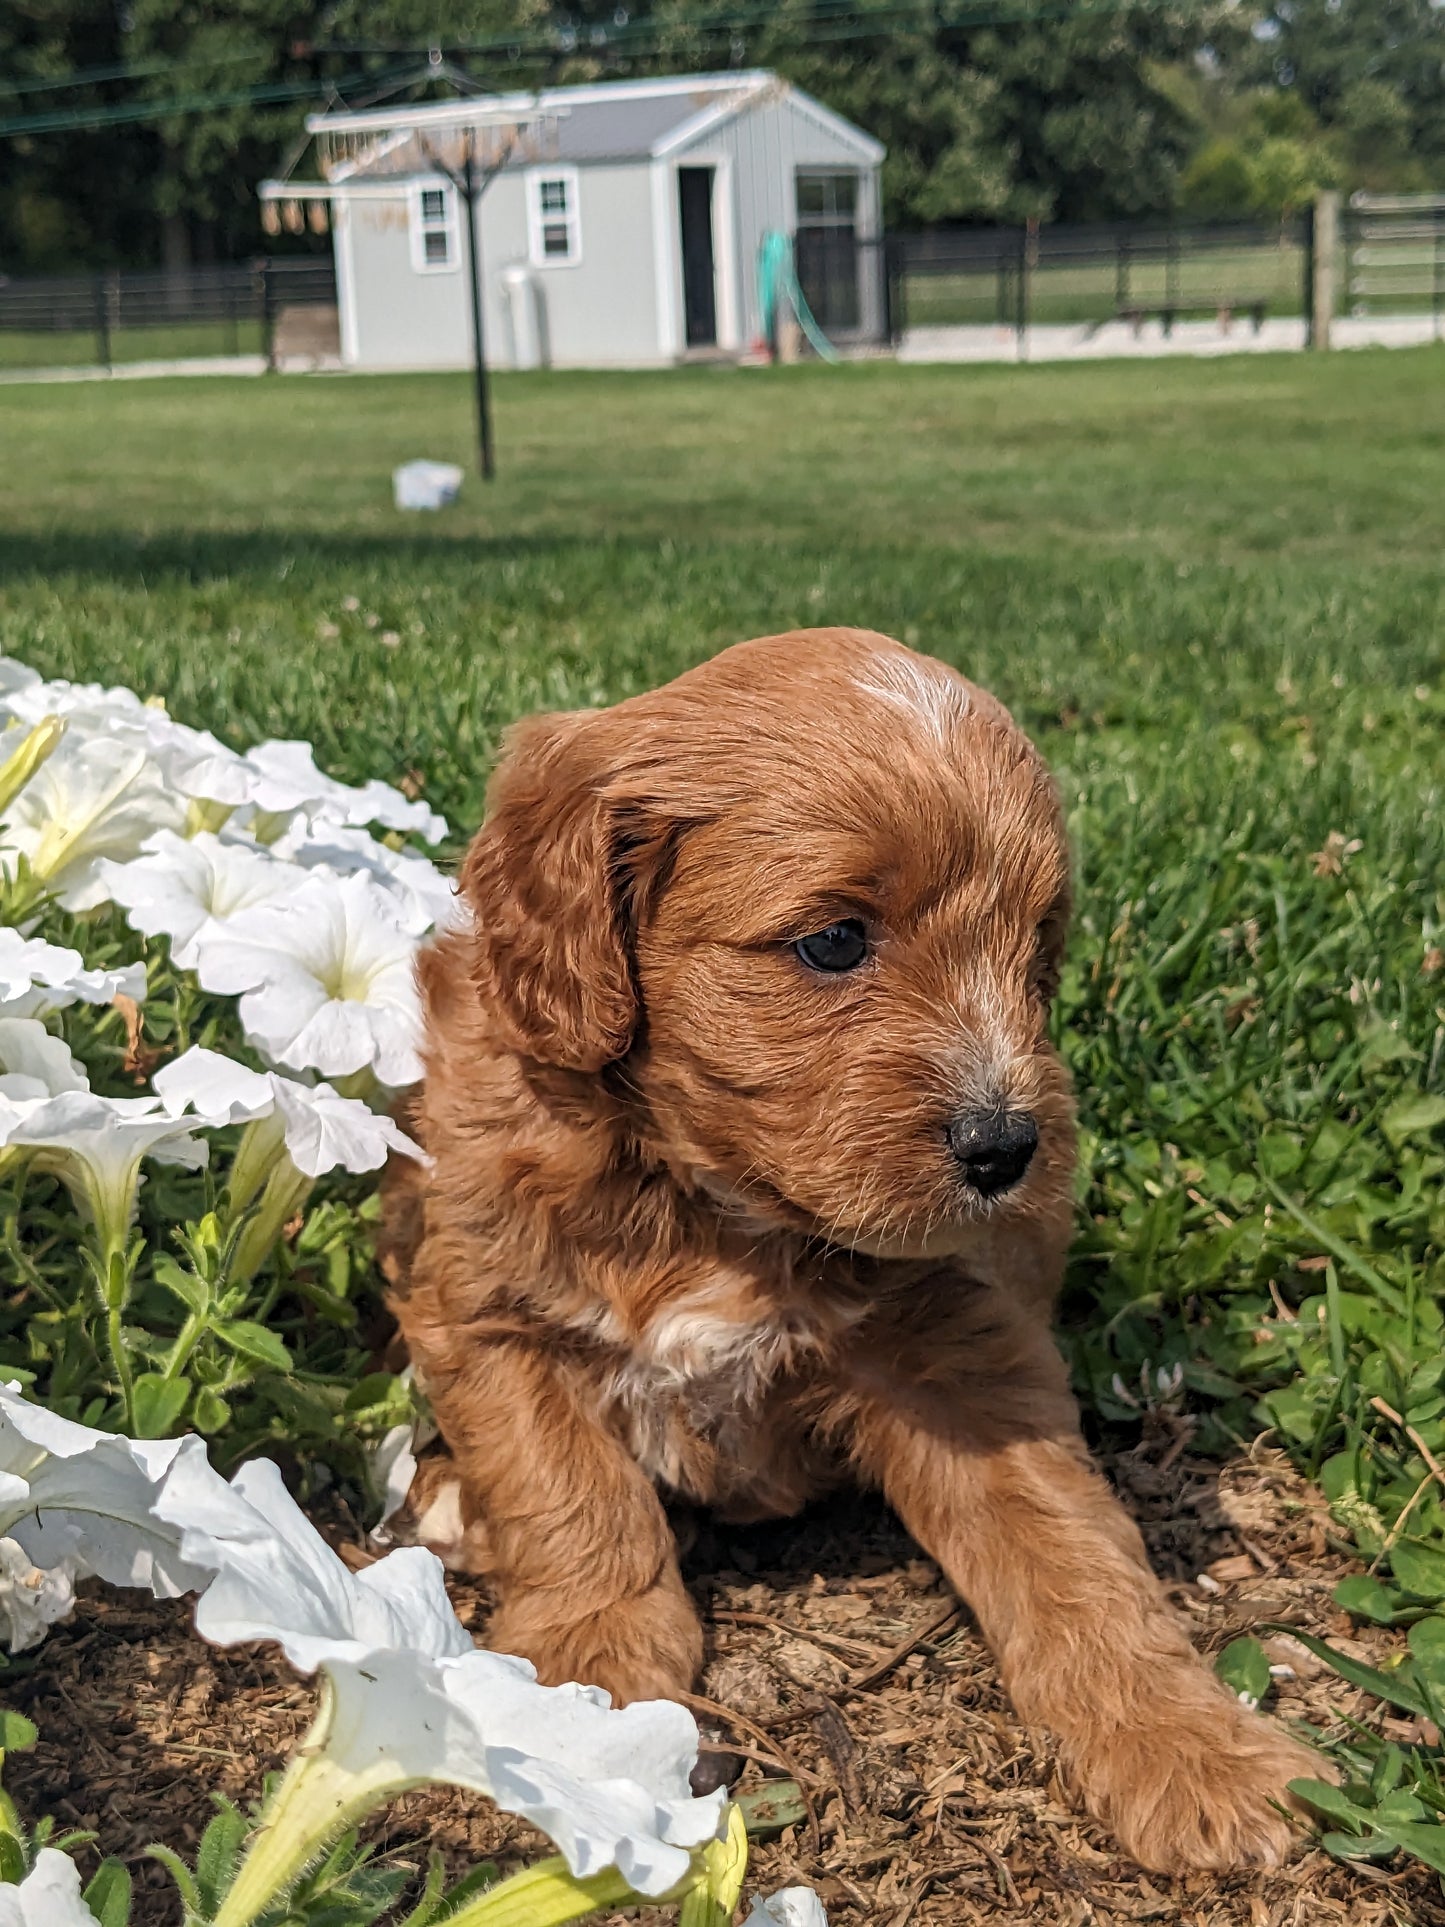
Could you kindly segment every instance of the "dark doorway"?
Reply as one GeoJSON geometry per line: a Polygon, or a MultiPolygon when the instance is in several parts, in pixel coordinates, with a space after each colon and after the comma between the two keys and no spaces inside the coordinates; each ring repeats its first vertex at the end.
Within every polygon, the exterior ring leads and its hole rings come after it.
{"type": "Polygon", "coordinates": [[[709,168],[679,168],[678,173],[681,231],[686,345],[690,347],[715,346],[717,338],[712,209],[713,170],[709,168]]]}

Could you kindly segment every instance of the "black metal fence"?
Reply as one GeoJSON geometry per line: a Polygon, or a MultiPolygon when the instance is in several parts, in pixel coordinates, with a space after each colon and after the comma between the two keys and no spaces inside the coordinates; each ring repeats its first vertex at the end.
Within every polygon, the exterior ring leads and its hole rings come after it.
{"type": "Polygon", "coordinates": [[[262,355],[270,366],[288,351],[287,334],[316,356],[326,352],[335,336],[335,275],[330,258],[279,260],[183,271],[122,272],[0,280],[0,367],[84,365],[109,368],[124,362],[262,355]]]}
{"type": "Polygon", "coordinates": [[[1137,328],[1156,320],[1167,333],[1182,320],[1207,317],[1258,328],[1266,317],[1310,314],[1311,221],[1304,217],[1270,224],[1136,224],[939,230],[888,237],[889,325],[895,338],[912,327],[983,325],[1023,335],[1034,325],[1070,324],[1096,328],[1117,320],[1137,328]]]}

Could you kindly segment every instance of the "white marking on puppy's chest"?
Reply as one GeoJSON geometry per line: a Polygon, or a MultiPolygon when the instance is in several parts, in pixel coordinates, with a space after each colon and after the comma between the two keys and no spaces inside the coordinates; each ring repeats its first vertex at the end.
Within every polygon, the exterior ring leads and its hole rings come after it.
{"type": "Polygon", "coordinates": [[[662,1374],[685,1382],[701,1378],[750,1379],[755,1377],[761,1354],[777,1352],[779,1333],[771,1320],[736,1320],[702,1310],[685,1309],[663,1314],[646,1329],[641,1342],[646,1359],[662,1374]]]}
{"type": "Polygon", "coordinates": [[[633,1343],[632,1356],[613,1372],[609,1390],[635,1458],[650,1477],[674,1486],[680,1485],[684,1435],[704,1437],[725,1457],[731,1457],[733,1440],[751,1429],[752,1418],[776,1378],[820,1346],[823,1334],[811,1321],[783,1314],[734,1319],[696,1305],[669,1310],[653,1320],[633,1343]]]}

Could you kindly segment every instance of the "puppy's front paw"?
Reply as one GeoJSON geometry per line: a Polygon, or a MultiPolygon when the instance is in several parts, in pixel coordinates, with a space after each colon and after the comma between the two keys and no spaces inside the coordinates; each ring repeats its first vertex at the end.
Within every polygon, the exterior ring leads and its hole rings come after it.
{"type": "Polygon", "coordinates": [[[659,1585],[644,1594],[613,1603],[594,1613],[560,1624],[545,1616],[556,1604],[522,1592],[510,1592],[489,1626],[487,1644],[495,1649],[531,1659],[544,1685],[574,1681],[604,1687],[616,1706],[639,1700],[675,1697],[690,1690],[702,1661],[702,1633],[695,1613],[683,1590],[659,1585]]]}
{"type": "Polygon", "coordinates": [[[1278,1865],[1287,1857],[1295,1832],[1279,1807],[1293,1804],[1286,1789],[1290,1779],[1330,1777],[1327,1765],[1269,1720],[1244,1708],[1202,1671],[1183,1691],[1175,1681],[1156,1722],[1115,1731],[1108,1740],[1074,1753],[1074,1774],[1089,1810],[1110,1829],[1126,1852],[1144,1868],[1166,1873],[1278,1865]]]}

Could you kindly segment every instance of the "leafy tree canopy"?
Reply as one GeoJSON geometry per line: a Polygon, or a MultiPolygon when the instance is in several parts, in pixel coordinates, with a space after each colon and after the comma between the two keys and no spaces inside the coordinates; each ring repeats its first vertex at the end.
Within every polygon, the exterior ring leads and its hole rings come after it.
{"type": "Polygon", "coordinates": [[[356,104],[400,90],[425,91],[426,50],[435,45],[484,88],[739,65],[775,67],[886,142],[885,197],[891,226],[1042,218],[1074,221],[1182,212],[1217,217],[1289,212],[1319,187],[1445,188],[1445,7],[1423,0],[1129,0],[583,0],[565,7],[539,0],[240,0],[11,0],[0,12],[0,267],[8,271],[246,256],[261,245],[255,184],[294,153],[307,111],[334,97],[356,104]]]}

